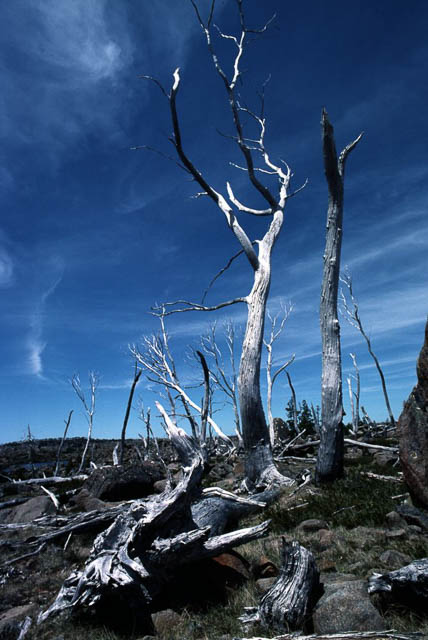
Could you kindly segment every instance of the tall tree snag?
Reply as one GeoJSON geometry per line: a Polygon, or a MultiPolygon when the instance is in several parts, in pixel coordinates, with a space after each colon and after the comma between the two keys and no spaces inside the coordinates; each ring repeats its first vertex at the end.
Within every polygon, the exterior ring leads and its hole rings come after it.
{"type": "Polygon", "coordinates": [[[338,286],[339,282],[343,221],[344,173],[346,160],[361,138],[362,134],[343,149],[338,158],[335,144],[333,128],[328,118],[327,112],[323,108],[321,121],[324,167],[329,192],[327,218],[327,227],[320,309],[320,321],[322,341],[321,417],[320,442],[316,467],[316,480],[320,482],[333,480],[343,475],[343,428],[342,379],[340,337],[340,329],[337,310],[338,286]]]}
{"type": "Polygon", "coordinates": [[[278,472],[273,461],[268,428],[263,408],[260,389],[260,370],[266,306],[271,282],[271,254],[282,227],[286,202],[291,195],[288,191],[292,172],[286,163],[273,163],[265,146],[266,121],[263,112],[263,99],[261,114],[257,115],[239,103],[236,93],[236,86],[241,77],[240,64],[249,34],[263,33],[268,25],[257,31],[247,28],[243,9],[242,0],[237,0],[241,29],[240,36],[226,35],[219,31],[220,37],[228,39],[236,48],[232,75],[230,79],[221,65],[213,44],[211,33],[214,5],[213,1],[207,23],[203,20],[195,2],[191,0],[206,40],[215,70],[224,85],[232,115],[235,133],[232,137],[243,156],[244,166],[239,168],[246,172],[251,184],[266,203],[266,209],[256,209],[245,205],[236,197],[230,183],[226,184],[227,198],[213,187],[192,162],[184,149],[177,107],[177,97],[180,85],[180,69],[175,69],[172,90],[168,93],[155,81],[169,101],[173,132],[171,141],[174,145],[182,167],[189,173],[202,190],[202,194],[208,196],[219,208],[240,245],[253,271],[254,277],[252,289],[246,297],[237,298],[211,307],[182,301],[182,306],[168,312],[199,310],[205,311],[218,309],[240,302],[247,303],[248,314],[239,370],[238,389],[246,462],[246,479],[250,487],[275,483],[292,483],[278,472]],[[269,226],[261,240],[256,241],[258,251],[236,218],[238,212],[270,218],[269,226]],[[257,128],[259,138],[250,140],[244,136],[243,119],[250,119],[257,128]],[[277,194],[266,186],[258,176],[268,173],[270,180],[274,175],[277,180],[277,194]],[[257,166],[260,160],[262,167],[257,166]]]}

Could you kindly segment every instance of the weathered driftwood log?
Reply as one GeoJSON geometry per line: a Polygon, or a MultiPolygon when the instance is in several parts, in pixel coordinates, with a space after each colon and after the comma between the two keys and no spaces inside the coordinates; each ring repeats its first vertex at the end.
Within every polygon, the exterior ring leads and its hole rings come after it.
{"type": "MultiPolygon", "coordinates": [[[[302,636],[303,635],[298,636],[298,640],[384,640],[390,639],[397,640],[412,640],[423,639],[424,634],[419,632],[397,632],[393,630],[386,631],[352,632],[343,632],[331,634],[322,634],[320,635],[314,634],[302,636]]],[[[233,640],[296,640],[296,634],[285,634],[274,638],[255,637],[249,638],[236,638],[233,640]]]]}
{"type": "Polygon", "coordinates": [[[134,501],[127,510],[120,514],[107,530],[97,536],[90,555],[82,571],[74,571],[65,582],[52,606],[39,617],[39,622],[44,621],[52,614],[64,611],[95,611],[106,624],[113,624],[122,618],[136,628],[150,627],[150,614],[153,608],[153,602],[160,597],[164,588],[174,583],[179,568],[188,563],[194,563],[206,558],[213,557],[235,546],[258,538],[267,533],[268,523],[213,537],[209,526],[198,526],[192,517],[191,501],[200,495],[200,482],[203,471],[203,456],[195,442],[168,420],[168,434],[179,453],[185,466],[183,478],[174,489],[169,487],[160,495],[134,501]]]}
{"type": "Polygon", "coordinates": [[[288,545],[283,537],[282,564],[278,578],[272,586],[262,597],[258,608],[247,608],[247,615],[242,616],[240,620],[245,623],[251,623],[260,622],[264,625],[279,631],[293,631],[303,629],[309,621],[312,609],[320,594],[319,572],[317,568],[312,553],[295,541],[288,545]]]}
{"type": "Polygon", "coordinates": [[[296,630],[304,628],[313,607],[320,594],[319,573],[312,553],[295,541],[288,545],[283,538],[282,564],[278,578],[271,588],[261,598],[259,609],[261,622],[279,630],[296,630]]]}
{"type": "Polygon", "coordinates": [[[374,573],[369,580],[368,589],[369,593],[385,592],[389,593],[392,599],[402,603],[414,609],[426,612],[428,609],[428,558],[424,558],[416,561],[398,570],[392,571],[386,574],[380,574],[374,573]]]}

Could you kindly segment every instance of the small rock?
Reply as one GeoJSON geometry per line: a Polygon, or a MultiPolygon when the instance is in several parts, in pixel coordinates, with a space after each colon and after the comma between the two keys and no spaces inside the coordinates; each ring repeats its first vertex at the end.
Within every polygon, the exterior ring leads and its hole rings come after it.
{"type": "Polygon", "coordinates": [[[47,496],[37,496],[28,500],[24,503],[13,508],[7,519],[7,523],[13,523],[30,522],[42,516],[56,513],[56,509],[51,499],[47,496]]]}
{"type": "Polygon", "coordinates": [[[238,585],[248,580],[250,576],[249,565],[245,559],[240,554],[232,550],[230,551],[219,555],[213,558],[213,561],[225,569],[225,576],[226,582],[229,586],[238,585]]]}
{"type": "Polygon", "coordinates": [[[415,534],[418,535],[423,533],[423,530],[421,526],[415,525],[411,524],[413,525],[408,525],[408,529],[411,534],[415,534]]]}
{"type": "Polygon", "coordinates": [[[327,550],[332,544],[334,540],[334,532],[330,530],[326,529],[320,529],[318,532],[319,539],[321,550],[327,550]]]}
{"type": "Polygon", "coordinates": [[[381,554],[379,559],[387,567],[392,569],[399,568],[410,563],[413,559],[411,557],[401,552],[394,550],[387,550],[381,554]]]}
{"type": "Polygon", "coordinates": [[[257,580],[256,581],[256,587],[259,593],[262,594],[269,590],[275,582],[276,581],[276,577],[268,577],[266,578],[261,578],[257,580]]]}
{"type": "Polygon", "coordinates": [[[266,578],[274,577],[279,575],[279,570],[277,566],[272,562],[271,562],[269,558],[265,556],[261,556],[252,566],[252,573],[255,579],[266,578]]]}
{"type": "Polygon", "coordinates": [[[396,511],[392,511],[388,513],[387,513],[385,517],[387,524],[391,529],[398,528],[402,528],[406,527],[406,522],[402,516],[398,513],[396,511]]]}
{"type": "Polygon", "coordinates": [[[393,466],[396,462],[398,458],[398,451],[397,453],[389,451],[379,451],[374,454],[373,459],[374,457],[374,462],[381,466],[393,466]]]}
{"type": "Polygon", "coordinates": [[[401,529],[395,529],[386,532],[386,536],[387,538],[392,540],[397,539],[402,539],[406,537],[408,532],[404,529],[399,528],[401,529]]]}
{"type": "Polygon", "coordinates": [[[161,492],[162,494],[165,489],[167,485],[167,479],[162,479],[157,481],[156,481],[153,486],[154,492],[160,494],[161,492]]]}
{"type": "Polygon", "coordinates": [[[105,502],[95,497],[87,491],[89,490],[83,488],[79,493],[72,497],[69,501],[70,506],[75,510],[80,511],[87,512],[97,510],[105,509],[107,506],[105,502]]]}
{"type": "Polygon", "coordinates": [[[297,528],[302,531],[307,532],[311,532],[318,531],[321,529],[328,529],[328,525],[325,521],[317,519],[310,519],[303,521],[299,524],[297,528]]]}
{"type": "Polygon", "coordinates": [[[166,609],[152,614],[152,619],[153,625],[157,635],[167,637],[171,632],[171,630],[182,622],[182,617],[172,609],[166,609]]]}

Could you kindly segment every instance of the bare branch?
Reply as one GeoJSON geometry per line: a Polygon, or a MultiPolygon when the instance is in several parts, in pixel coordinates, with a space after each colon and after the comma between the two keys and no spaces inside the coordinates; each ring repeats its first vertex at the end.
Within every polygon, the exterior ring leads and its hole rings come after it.
{"type": "MultiPolygon", "coordinates": [[[[242,249],[229,259],[227,263],[213,278],[210,282],[202,297],[201,304],[203,304],[208,293],[211,288],[216,280],[227,270],[228,270],[234,260],[244,253],[244,250],[242,249]]],[[[252,244],[255,245],[257,244],[257,241],[253,241],[252,244]]]]}
{"type": "Polygon", "coordinates": [[[229,306],[239,303],[248,303],[248,297],[240,297],[212,306],[207,306],[183,300],[179,300],[172,302],[167,302],[162,305],[162,307],[152,307],[152,315],[165,317],[177,313],[192,311],[214,311],[229,306]],[[186,305],[185,307],[169,310],[171,311],[161,310],[168,306],[173,306],[178,304],[186,305]]]}

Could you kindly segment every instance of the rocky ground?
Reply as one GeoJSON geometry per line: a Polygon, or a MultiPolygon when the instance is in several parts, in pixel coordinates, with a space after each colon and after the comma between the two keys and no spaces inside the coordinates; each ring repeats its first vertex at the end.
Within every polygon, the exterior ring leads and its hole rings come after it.
{"type": "MultiPolygon", "coordinates": [[[[413,511],[394,452],[347,446],[346,477],[331,486],[321,489],[308,482],[298,490],[285,489],[279,499],[262,513],[241,522],[241,526],[253,525],[267,518],[272,519],[268,537],[241,547],[238,553],[223,554],[188,577],[193,595],[188,601],[178,593],[173,607],[153,615],[153,631],[160,638],[225,638],[258,636],[273,637],[275,630],[245,625],[238,620],[245,607],[257,605],[261,595],[272,585],[278,573],[282,540],[297,540],[314,554],[320,572],[324,591],[307,626],[306,632],[325,633],[394,629],[405,632],[418,631],[428,638],[428,617],[411,602],[400,603],[367,594],[367,579],[374,572],[382,574],[402,567],[417,559],[428,557],[428,513],[413,511]]],[[[41,548],[30,544],[32,537],[57,530],[63,519],[96,510],[110,514],[123,500],[162,491],[165,486],[165,467],[157,462],[142,464],[135,448],[136,442],[128,441],[125,472],[95,470],[89,479],[49,485],[48,480],[43,484],[60,500],[57,508],[40,484],[19,484],[10,480],[52,474],[58,440],[32,442],[31,455],[27,443],[14,443],[0,446],[0,639],[18,638],[24,620],[31,618],[33,622],[25,638],[73,640],[84,636],[89,640],[111,640],[122,637],[120,628],[113,631],[100,626],[95,619],[59,619],[36,627],[34,622],[39,612],[48,607],[71,570],[81,568],[90,551],[96,530],[61,535],[41,548]]],[[[217,456],[210,459],[210,469],[203,483],[234,491],[239,489],[244,464],[237,456],[227,459],[217,456]]],[[[300,485],[313,469],[315,447],[286,452],[293,457],[281,463],[283,473],[295,477],[300,485]]],[[[61,476],[78,469],[84,439],[71,439],[64,446],[61,476]]],[[[90,457],[97,467],[111,463],[115,441],[96,441],[90,457]]],[[[180,467],[166,442],[162,441],[160,446],[170,474],[176,481],[180,475],[180,467]]],[[[372,443],[390,446],[398,444],[392,440],[379,439],[372,443]]],[[[126,637],[141,637],[127,630],[126,637]]]]}

